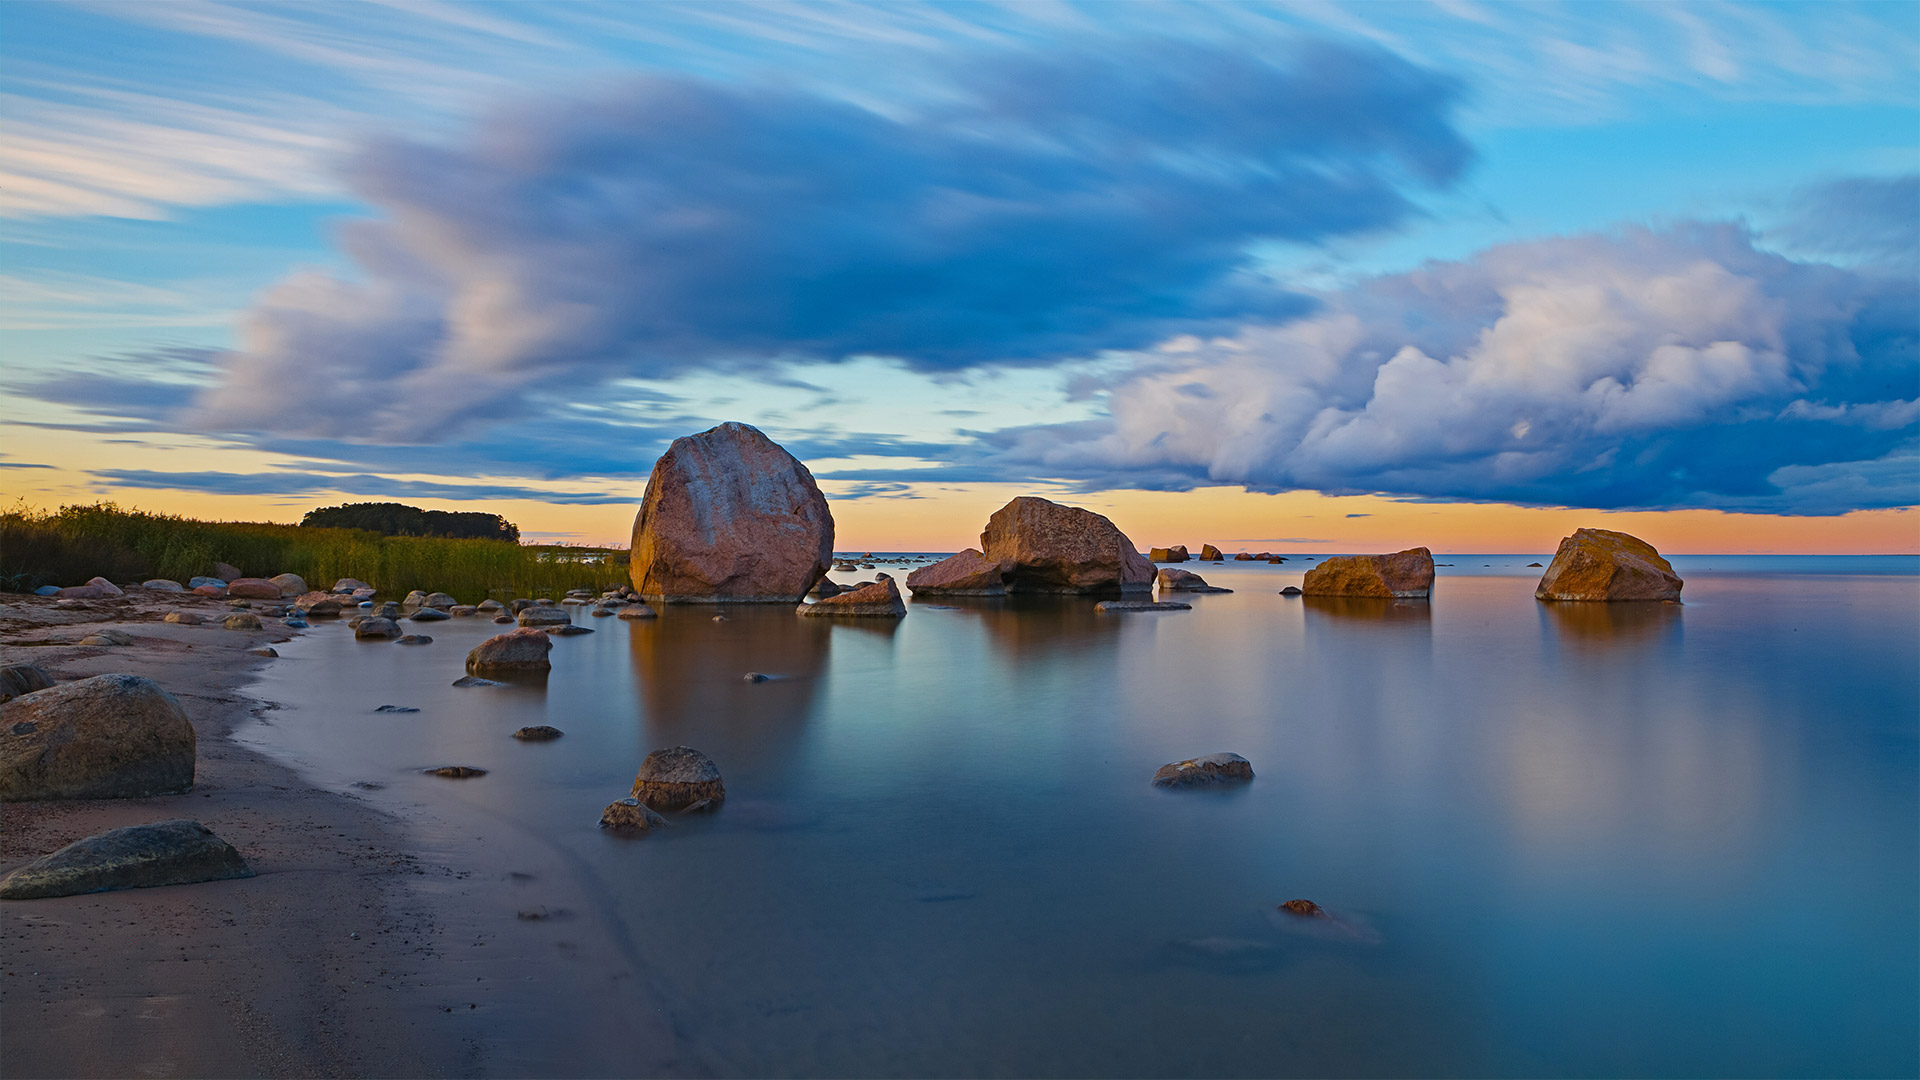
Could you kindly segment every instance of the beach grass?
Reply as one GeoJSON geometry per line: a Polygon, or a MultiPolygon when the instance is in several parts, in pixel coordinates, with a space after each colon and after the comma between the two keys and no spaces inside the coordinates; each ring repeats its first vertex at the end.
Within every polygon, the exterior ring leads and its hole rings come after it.
{"type": "Polygon", "coordinates": [[[372,531],[251,522],[214,522],[129,509],[105,502],[44,511],[21,505],[0,514],[0,590],[22,592],[44,585],[77,585],[98,574],[121,585],[159,577],[184,583],[195,576],[212,574],[215,562],[224,562],[253,577],[295,572],[316,589],[326,589],[343,576],[366,581],[388,597],[417,589],[446,592],[465,604],[491,597],[559,595],[572,588],[606,589],[627,582],[627,552],[621,549],[556,545],[524,545],[505,541],[381,535],[372,531]]]}

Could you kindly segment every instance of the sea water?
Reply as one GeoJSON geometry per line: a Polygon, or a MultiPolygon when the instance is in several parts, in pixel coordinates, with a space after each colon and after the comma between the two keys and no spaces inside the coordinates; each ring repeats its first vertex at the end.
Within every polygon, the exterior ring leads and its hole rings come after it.
{"type": "Polygon", "coordinates": [[[511,959],[475,978],[493,1072],[547,1074],[620,1071],[635,1032],[563,1017],[624,993],[676,1035],[675,1070],[740,1075],[1916,1075],[1920,1067],[1920,560],[1678,557],[1686,604],[1545,604],[1531,596],[1544,556],[1444,555],[1431,602],[1302,599],[1277,596],[1310,562],[1186,564],[1233,594],[1182,595],[1191,612],[1103,614],[1082,598],[913,600],[903,621],[801,619],[785,606],[663,607],[656,621],[574,616],[596,633],[555,639],[550,677],[497,688],[454,689],[468,647],[503,629],[482,618],[423,624],[425,648],[355,641],[343,624],[322,624],[281,647],[256,692],[283,705],[244,736],[326,784],[394,811],[494,909],[471,949],[511,959]],[[725,776],[726,806],[634,841],[597,828],[601,807],[626,793],[646,752],[683,743],[709,753],[725,776]],[[1222,750],[1250,758],[1257,778],[1238,791],[1164,791],[1148,785],[1160,764],[1222,750]],[[518,743],[509,733],[536,723],[566,732],[551,744],[518,743]],[[490,770],[460,782],[420,774],[445,763],[490,770]],[[1333,918],[1302,921],[1277,907],[1311,899],[1333,918]]]}

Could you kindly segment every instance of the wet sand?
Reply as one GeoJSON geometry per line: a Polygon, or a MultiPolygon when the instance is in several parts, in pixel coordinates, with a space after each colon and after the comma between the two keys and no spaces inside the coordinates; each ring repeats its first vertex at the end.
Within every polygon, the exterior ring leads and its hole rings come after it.
{"type": "Polygon", "coordinates": [[[0,808],[0,872],[105,829],[177,817],[195,818],[238,847],[258,875],[249,879],[0,903],[0,1011],[6,1018],[0,1072],[7,1076],[207,1077],[666,1074],[702,1071],[677,1059],[673,1034],[654,1008],[635,1007],[634,971],[625,970],[625,994],[563,1003],[540,996],[543,941],[500,941],[532,876],[455,863],[410,839],[403,823],[345,793],[320,788],[232,738],[250,720],[272,723],[276,705],[244,690],[260,666],[275,663],[248,651],[289,637],[275,619],[261,632],[223,630],[226,602],[138,590],[124,598],[58,607],[50,600],[22,596],[0,605],[0,663],[34,662],[60,682],[108,672],[151,678],[181,701],[199,739],[196,785],[184,795],[144,799],[3,804],[0,808]],[[581,1026],[619,1025],[618,1058],[574,1057],[542,1034],[572,1034],[543,1021],[562,1009],[581,1026]],[[131,633],[132,646],[88,648],[72,642],[107,626],[131,633]],[[160,621],[170,610],[199,610],[210,624],[189,627],[160,621]]]}

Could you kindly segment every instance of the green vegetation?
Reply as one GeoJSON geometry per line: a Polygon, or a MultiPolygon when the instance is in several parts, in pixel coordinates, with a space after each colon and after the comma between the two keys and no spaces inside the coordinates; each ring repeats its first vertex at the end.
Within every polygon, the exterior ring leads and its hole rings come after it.
{"type": "Polygon", "coordinates": [[[215,562],[225,562],[254,577],[296,572],[319,590],[346,576],[369,582],[387,596],[399,596],[414,588],[447,592],[466,604],[491,597],[557,595],[571,588],[608,588],[626,582],[628,566],[625,550],[557,545],[522,545],[496,540],[381,535],[370,530],[239,522],[211,522],[121,508],[109,502],[43,512],[21,505],[0,515],[0,590],[22,592],[47,584],[74,585],[98,574],[123,585],[157,577],[181,581],[212,573],[215,562]]]}
{"type": "Polygon", "coordinates": [[[389,536],[442,537],[447,538],[501,540],[518,543],[519,528],[500,515],[477,512],[432,511],[397,503],[351,503],[309,511],[300,523],[304,527],[368,530],[389,536]]]}

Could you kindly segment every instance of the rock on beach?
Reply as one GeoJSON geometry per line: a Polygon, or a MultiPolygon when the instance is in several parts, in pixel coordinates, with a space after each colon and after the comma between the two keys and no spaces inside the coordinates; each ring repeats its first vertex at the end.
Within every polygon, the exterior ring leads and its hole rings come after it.
{"type": "Polygon", "coordinates": [[[1668,561],[1646,542],[1624,532],[1582,528],[1563,540],[1536,589],[1536,599],[1563,601],[1679,601],[1684,582],[1668,561]]]}
{"type": "Polygon", "coordinates": [[[53,687],[55,682],[44,671],[35,665],[23,663],[0,667],[0,704],[24,695],[53,687]]]}
{"type": "Polygon", "coordinates": [[[1430,551],[1425,546],[1387,555],[1335,556],[1324,560],[1305,574],[1301,587],[1304,595],[1394,598],[1430,598],[1434,575],[1434,565],[1430,551]]]}
{"type": "Polygon", "coordinates": [[[82,839],[22,866],[0,880],[0,899],[19,900],[252,877],[254,873],[237,850],[197,821],[177,819],[110,830],[82,839]]]}
{"type": "Polygon", "coordinates": [[[0,704],[0,801],[103,798],[134,798],[185,791],[194,783],[196,736],[181,704],[152,681],[135,675],[107,674],[37,690],[0,704]]]}
{"type": "Polygon", "coordinates": [[[752,426],[731,421],[701,433],[676,439],[655,465],[633,528],[630,560],[632,585],[643,600],[671,602],[781,602],[798,605],[832,564],[833,521],[825,499],[805,465],[752,426]]]}

